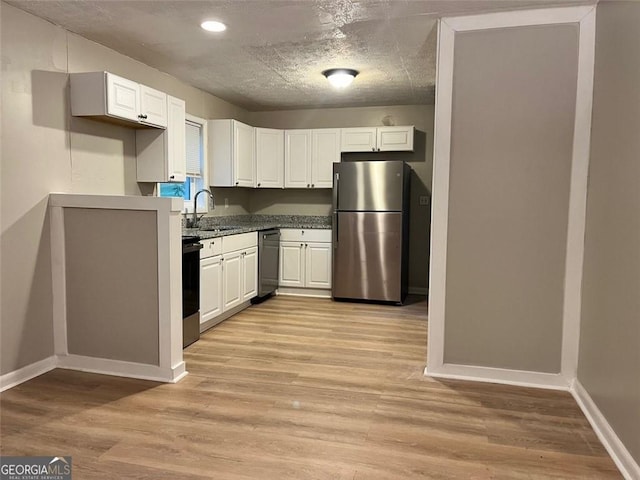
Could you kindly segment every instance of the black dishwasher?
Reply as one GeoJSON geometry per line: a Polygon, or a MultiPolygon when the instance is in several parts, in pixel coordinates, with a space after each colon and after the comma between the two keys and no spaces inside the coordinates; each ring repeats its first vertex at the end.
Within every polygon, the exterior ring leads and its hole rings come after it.
{"type": "Polygon", "coordinates": [[[263,230],[258,232],[258,259],[259,263],[258,270],[258,299],[261,300],[273,293],[278,288],[279,274],[280,233],[280,229],[263,230]]]}
{"type": "Polygon", "coordinates": [[[202,246],[197,236],[182,236],[182,286],[183,302],[182,306],[183,314],[183,348],[193,343],[199,339],[200,333],[200,315],[199,311],[200,301],[200,250],[202,246]]]}

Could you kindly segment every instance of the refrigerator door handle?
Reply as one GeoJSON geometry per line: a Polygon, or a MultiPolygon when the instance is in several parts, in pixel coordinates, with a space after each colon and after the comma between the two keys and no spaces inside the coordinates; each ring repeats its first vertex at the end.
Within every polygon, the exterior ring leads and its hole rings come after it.
{"type": "Polygon", "coordinates": [[[334,208],[333,219],[333,229],[332,227],[334,249],[338,242],[338,220],[339,198],[339,184],[340,176],[339,172],[334,172],[333,191],[333,204],[334,208]]]}

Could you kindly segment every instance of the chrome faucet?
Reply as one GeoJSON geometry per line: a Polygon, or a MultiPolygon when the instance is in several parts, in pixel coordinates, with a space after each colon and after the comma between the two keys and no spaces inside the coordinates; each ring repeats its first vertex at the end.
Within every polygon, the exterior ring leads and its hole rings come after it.
{"type": "Polygon", "coordinates": [[[193,212],[191,222],[187,221],[188,228],[198,228],[199,221],[202,216],[198,219],[197,212],[197,202],[198,196],[202,193],[206,193],[209,195],[211,203],[211,208],[215,210],[215,202],[213,194],[208,189],[204,189],[199,191],[195,194],[194,199],[193,212]]]}

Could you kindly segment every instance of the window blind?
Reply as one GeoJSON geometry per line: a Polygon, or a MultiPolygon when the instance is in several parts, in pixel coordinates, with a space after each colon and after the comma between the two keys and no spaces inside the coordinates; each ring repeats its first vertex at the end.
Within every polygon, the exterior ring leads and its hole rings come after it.
{"type": "Polygon", "coordinates": [[[189,176],[202,177],[202,156],[201,133],[201,126],[187,122],[186,125],[186,174],[189,176]]]}

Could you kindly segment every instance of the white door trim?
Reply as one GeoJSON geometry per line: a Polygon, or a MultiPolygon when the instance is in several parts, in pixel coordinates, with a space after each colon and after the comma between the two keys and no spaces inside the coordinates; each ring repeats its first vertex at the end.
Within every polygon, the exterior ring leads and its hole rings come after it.
{"type": "Polygon", "coordinates": [[[431,260],[429,291],[429,328],[427,365],[426,374],[434,376],[451,376],[504,383],[536,384],[553,388],[567,388],[576,375],[578,352],[581,297],[581,284],[584,243],[587,180],[589,156],[595,34],[595,5],[507,12],[440,19],[439,23],[437,60],[434,144],[434,166],[432,190],[431,260]],[[565,280],[565,295],[563,309],[563,334],[560,379],[554,374],[444,364],[446,273],[450,160],[454,53],[456,32],[523,26],[560,24],[577,23],[579,27],[578,72],[570,191],[565,280]]]}

